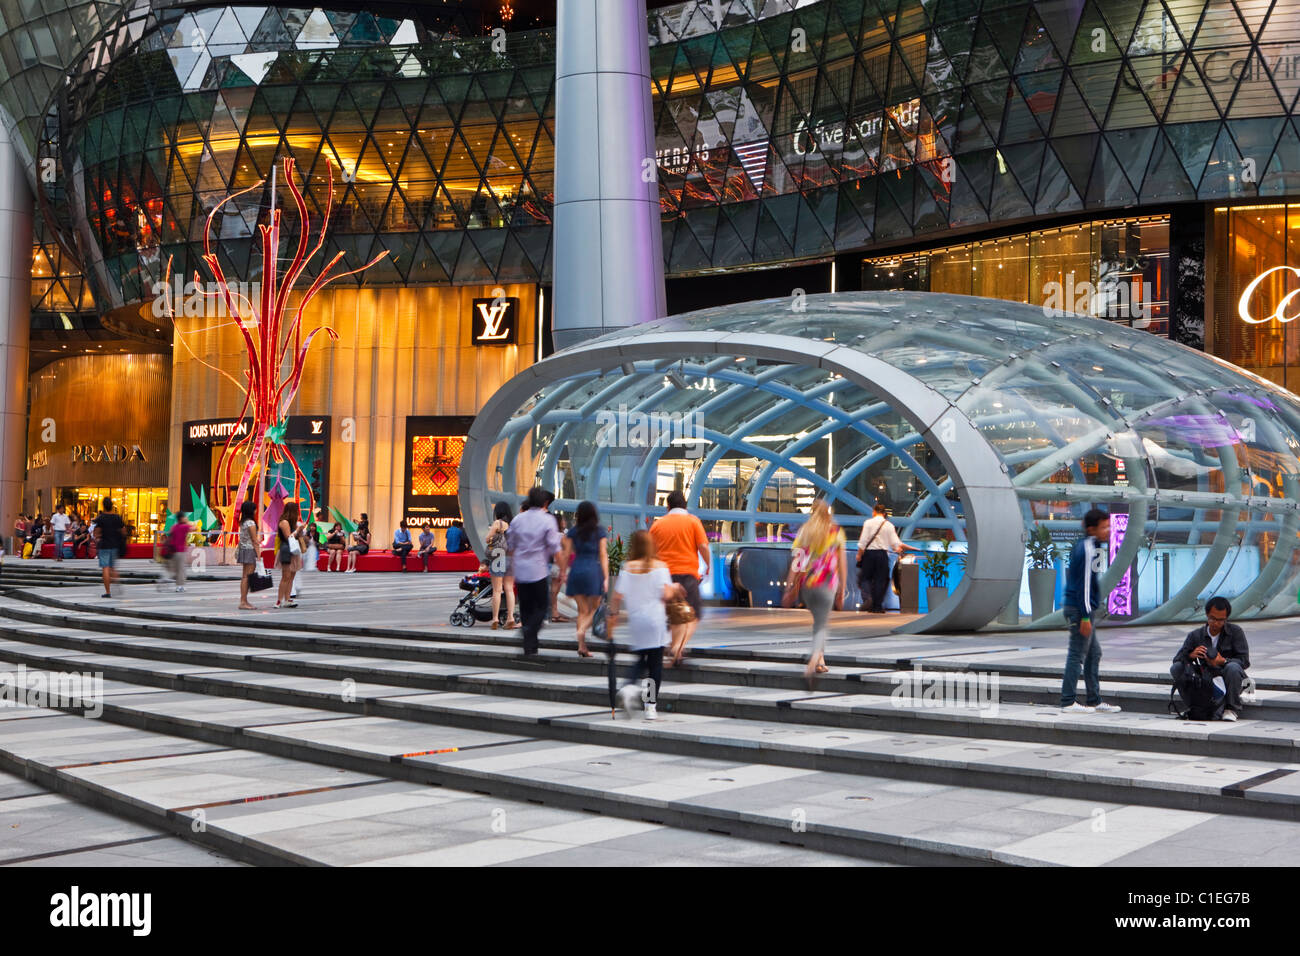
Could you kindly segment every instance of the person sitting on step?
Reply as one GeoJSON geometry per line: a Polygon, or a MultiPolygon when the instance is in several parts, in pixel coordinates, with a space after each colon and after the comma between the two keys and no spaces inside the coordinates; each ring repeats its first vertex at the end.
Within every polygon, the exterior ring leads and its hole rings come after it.
{"type": "Polygon", "coordinates": [[[1236,721],[1241,717],[1243,706],[1241,690],[1250,663],[1248,643],[1241,627],[1228,621],[1231,611],[1231,603],[1223,596],[1214,596],[1206,602],[1206,623],[1189,633],[1173,661],[1170,672],[1185,705],[1190,705],[1184,692],[1184,678],[1193,661],[1199,661],[1213,681],[1216,689],[1215,697],[1223,704],[1221,720],[1236,721]]]}

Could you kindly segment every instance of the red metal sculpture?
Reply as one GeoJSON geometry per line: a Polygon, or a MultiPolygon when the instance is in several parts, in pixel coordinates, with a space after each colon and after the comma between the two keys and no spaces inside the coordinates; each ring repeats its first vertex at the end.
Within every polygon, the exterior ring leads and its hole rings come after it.
{"type": "MultiPolygon", "coordinates": [[[[333,165],[326,159],[330,182],[323,219],[316,243],[309,251],[310,225],[306,202],[294,179],[295,159],[283,159],[284,176],[300,221],[298,244],[288,269],[281,275],[277,266],[281,231],[281,210],[276,208],[276,182],[273,168],[269,224],[260,226],[263,272],[258,303],[232,289],[211,243],[212,223],[225,204],[265,186],[265,179],[226,198],[212,210],[205,224],[203,261],[212,275],[217,291],[209,294],[222,298],[245,344],[248,362],[243,381],[197,357],[179,333],[175,338],[197,361],[229,378],[246,396],[236,422],[252,416],[246,431],[234,428],[223,446],[217,467],[221,492],[215,508],[223,514],[226,531],[235,531],[238,505],[245,500],[253,476],[262,472],[265,458],[277,464],[289,461],[295,474],[291,501],[301,499],[300,485],[306,485],[308,506],[303,516],[315,515],[316,504],[311,486],[285,441],[284,422],[300,386],[309,348],[319,332],[337,340],[335,329],[321,324],[303,335],[302,322],[305,308],[328,283],[367,270],[388,255],[387,249],[359,269],[334,273],[345,253],[339,252],[323,267],[292,310],[289,305],[290,294],[310,261],[322,249],[333,209],[334,191],[333,165]],[[231,469],[241,451],[248,454],[236,495],[230,496],[231,469]],[[287,374],[283,374],[286,357],[292,359],[287,374]]],[[[261,512],[261,493],[256,499],[261,512]]]]}

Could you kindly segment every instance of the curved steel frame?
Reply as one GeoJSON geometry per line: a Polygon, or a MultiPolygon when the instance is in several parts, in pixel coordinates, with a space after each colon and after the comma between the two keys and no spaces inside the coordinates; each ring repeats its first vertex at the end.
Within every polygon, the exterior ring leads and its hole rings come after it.
{"type": "MultiPolygon", "coordinates": [[[[515,419],[509,436],[506,427],[523,403],[546,385],[610,370],[648,360],[679,360],[685,352],[699,357],[716,356],[730,362],[735,355],[771,360],[833,372],[879,396],[915,427],[917,439],[925,441],[943,462],[964,508],[970,550],[965,576],[945,602],[903,630],[916,632],[976,629],[994,618],[1017,593],[1020,586],[1024,535],[1018,496],[1004,465],[967,416],[936,390],[881,360],[849,347],[773,333],[756,336],[714,332],[657,332],[646,334],[631,330],[588,345],[571,348],[520,373],[490,399],[472,425],[462,460],[460,497],[465,526],[473,541],[480,542],[489,521],[489,466],[493,448],[504,438],[507,442],[506,460],[513,464],[524,436],[558,397],[515,419]]],[[[835,497],[843,496],[832,479],[809,475],[835,497]]],[[[587,403],[589,408],[600,401],[600,393],[587,403]]],[[[778,521],[781,516],[764,513],[765,518],[778,521]]],[[[731,435],[731,447],[737,447],[737,435],[731,435]]]]}

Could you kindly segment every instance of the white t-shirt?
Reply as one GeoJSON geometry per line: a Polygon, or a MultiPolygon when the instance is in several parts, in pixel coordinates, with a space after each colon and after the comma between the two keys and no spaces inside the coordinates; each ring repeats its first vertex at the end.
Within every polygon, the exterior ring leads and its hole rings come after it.
{"type": "Polygon", "coordinates": [[[627,615],[625,643],[634,650],[643,650],[666,646],[669,642],[669,633],[663,598],[663,589],[673,583],[667,566],[654,568],[644,573],[633,573],[625,568],[621,570],[613,589],[622,596],[627,615]]]}
{"type": "Polygon", "coordinates": [[[68,515],[60,513],[56,513],[49,518],[49,524],[54,531],[65,532],[71,523],[71,519],[68,515]]]}
{"type": "Polygon", "coordinates": [[[874,516],[864,522],[859,540],[859,551],[866,550],[876,550],[897,551],[901,546],[901,542],[893,525],[884,516],[874,516]]]}

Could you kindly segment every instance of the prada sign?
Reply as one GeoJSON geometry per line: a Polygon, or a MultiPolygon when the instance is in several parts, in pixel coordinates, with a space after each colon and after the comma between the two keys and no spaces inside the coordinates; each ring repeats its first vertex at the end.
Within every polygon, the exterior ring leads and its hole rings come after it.
{"type": "Polygon", "coordinates": [[[495,298],[473,299],[472,327],[472,344],[483,346],[512,345],[516,344],[519,309],[519,299],[499,296],[495,298]]]}
{"type": "Polygon", "coordinates": [[[139,444],[126,445],[120,444],[104,444],[100,445],[72,445],[71,456],[72,463],[123,463],[148,460],[139,444]]]}

